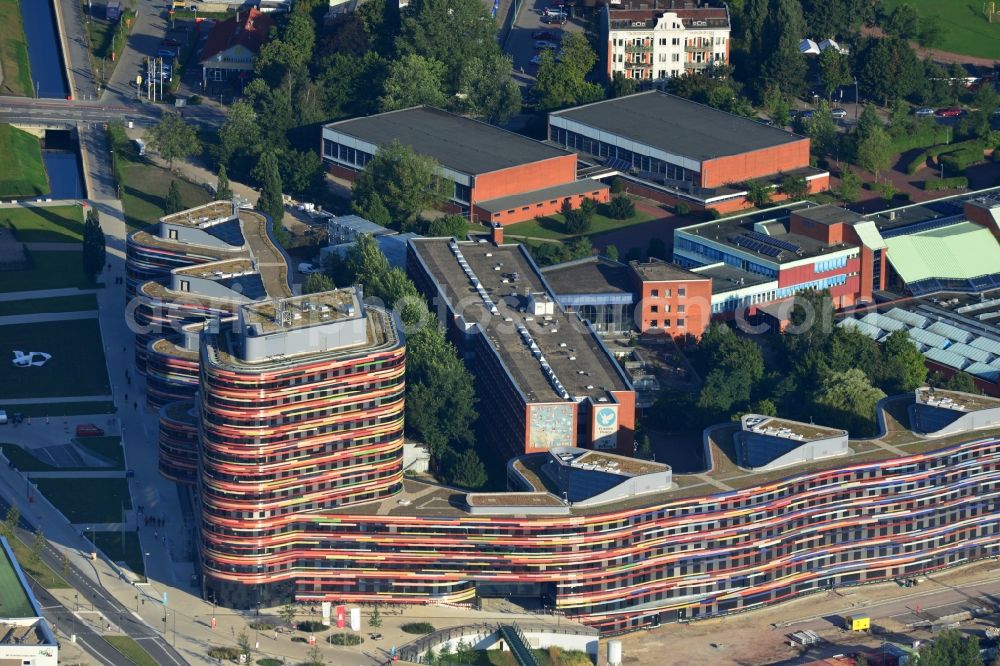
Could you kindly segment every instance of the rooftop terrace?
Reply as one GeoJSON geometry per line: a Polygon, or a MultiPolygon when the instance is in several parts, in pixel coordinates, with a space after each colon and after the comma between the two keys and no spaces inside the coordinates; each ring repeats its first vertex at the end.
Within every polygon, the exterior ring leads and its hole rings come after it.
{"type": "Polygon", "coordinates": [[[1000,407],[1000,399],[982,395],[976,395],[940,389],[927,389],[921,388],[916,391],[917,401],[921,404],[946,409],[967,412],[996,408],[1000,407]]]}
{"type": "Polygon", "coordinates": [[[568,315],[555,303],[551,314],[533,315],[527,311],[530,294],[548,293],[544,279],[520,244],[496,246],[486,242],[462,242],[452,247],[448,239],[412,239],[411,245],[453,309],[469,323],[479,323],[491,347],[497,353],[528,402],[550,402],[563,399],[532,349],[533,344],[571,398],[590,397],[596,400],[606,397],[607,391],[623,391],[631,389],[620,369],[599,340],[576,315],[568,315]]]}
{"type": "Polygon", "coordinates": [[[763,434],[805,442],[815,441],[845,434],[843,430],[771,417],[758,417],[744,420],[748,429],[756,433],[763,434]]]}
{"type": "Polygon", "coordinates": [[[259,325],[264,334],[282,330],[292,330],[364,317],[357,293],[353,288],[324,292],[247,304],[240,307],[246,326],[259,325]]]}
{"type": "Polygon", "coordinates": [[[224,222],[234,217],[234,207],[232,203],[227,201],[214,201],[209,203],[162,217],[160,221],[166,224],[180,225],[198,228],[203,228],[224,222]]]}

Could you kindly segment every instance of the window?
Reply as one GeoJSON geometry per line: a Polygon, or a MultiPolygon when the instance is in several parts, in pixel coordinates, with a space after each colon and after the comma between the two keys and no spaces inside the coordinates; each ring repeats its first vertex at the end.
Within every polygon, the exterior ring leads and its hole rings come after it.
{"type": "Polygon", "coordinates": [[[671,289],[668,289],[664,290],[664,296],[666,297],[670,297],[672,293],[672,291],[671,289]]]}
{"type": "Polygon", "coordinates": [[[679,46],[680,44],[680,38],[674,37],[671,42],[673,46],[679,46]]]}
{"type": "Polygon", "coordinates": [[[190,282],[187,280],[181,280],[180,283],[180,290],[185,292],[189,292],[190,290],[190,282]]]}
{"type": "Polygon", "coordinates": [[[664,306],[664,312],[669,312],[671,311],[671,307],[669,304],[664,306]]]}
{"type": "Polygon", "coordinates": [[[674,62],[679,62],[680,60],[680,54],[675,53],[671,55],[671,61],[674,62]]]}
{"type": "Polygon", "coordinates": [[[659,289],[651,289],[650,294],[651,297],[659,297],[659,289]]]}
{"type": "Polygon", "coordinates": [[[178,233],[176,229],[169,229],[168,232],[168,238],[172,240],[177,240],[178,238],[178,233]]]}
{"type": "Polygon", "coordinates": [[[666,328],[670,328],[671,326],[671,321],[670,319],[667,319],[663,320],[663,327],[666,328]]]}
{"type": "Polygon", "coordinates": [[[678,288],[677,296],[681,297],[685,297],[686,295],[686,288],[678,288]]]}
{"type": "Polygon", "coordinates": [[[666,46],[667,45],[667,41],[666,38],[660,38],[659,40],[659,44],[662,46],[666,46]]]}
{"type": "Polygon", "coordinates": [[[658,327],[658,320],[651,320],[650,322],[650,326],[654,328],[658,327]]]}
{"type": "Polygon", "coordinates": [[[656,305],[652,305],[650,308],[650,312],[653,313],[658,313],[659,311],[659,307],[656,305]]]}
{"type": "Polygon", "coordinates": [[[685,311],[685,305],[681,304],[677,306],[677,312],[680,313],[684,313],[685,311]]]}
{"type": "Polygon", "coordinates": [[[681,318],[677,320],[677,327],[685,327],[685,319],[681,318]]]}

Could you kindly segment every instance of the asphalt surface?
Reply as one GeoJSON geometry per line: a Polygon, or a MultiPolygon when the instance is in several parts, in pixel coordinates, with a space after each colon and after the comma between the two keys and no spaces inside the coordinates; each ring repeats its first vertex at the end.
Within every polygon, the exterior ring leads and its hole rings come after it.
{"type": "MultiPolygon", "coordinates": [[[[79,593],[80,608],[90,607],[112,622],[117,623],[121,631],[135,640],[162,666],[183,666],[187,663],[164,639],[158,632],[137,618],[132,610],[119,602],[105,590],[95,585],[91,579],[70,562],[64,580],[79,593]]],[[[32,580],[32,588],[44,609],[44,616],[64,633],[78,633],[78,643],[102,663],[128,666],[132,663],[105,641],[102,636],[81,622],[74,623],[72,612],[77,609],[66,609],[54,597],[32,580]]],[[[42,561],[54,571],[60,572],[63,568],[61,555],[51,544],[47,544],[42,554],[42,561]]],[[[19,535],[26,543],[30,543],[36,527],[21,516],[19,535]]],[[[5,515],[11,504],[4,498],[0,498],[0,514],[5,515]]]]}
{"type": "Polygon", "coordinates": [[[514,78],[523,86],[531,86],[537,74],[538,66],[530,62],[532,57],[539,53],[534,47],[535,39],[532,34],[538,31],[547,31],[559,35],[571,32],[584,32],[584,22],[575,16],[564,25],[542,23],[542,13],[544,8],[554,3],[547,0],[523,0],[518,9],[514,24],[503,45],[504,50],[513,57],[514,78]]]}

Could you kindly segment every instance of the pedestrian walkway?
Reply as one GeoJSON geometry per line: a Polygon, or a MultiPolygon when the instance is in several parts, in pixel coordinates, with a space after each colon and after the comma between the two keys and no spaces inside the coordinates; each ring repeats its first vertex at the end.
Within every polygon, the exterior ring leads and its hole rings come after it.
{"type": "Polygon", "coordinates": [[[97,293],[96,289],[59,288],[55,289],[10,292],[0,293],[0,301],[15,301],[40,299],[91,294],[97,293]]]}
{"type": "Polygon", "coordinates": [[[0,325],[26,324],[50,322],[55,321],[65,321],[89,319],[96,319],[97,315],[96,311],[91,310],[89,311],[61,312],[51,313],[39,313],[16,315],[0,316],[0,325]]]}
{"type": "Polygon", "coordinates": [[[82,243],[64,242],[28,242],[23,244],[29,251],[48,251],[61,252],[82,251],[82,243]]]}
{"type": "Polygon", "coordinates": [[[52,404],[76,402],[106,402],[114,400],[112,395],[92,395],[90,396],[74,396],[38,398],[8,399],[3,400],[4,405],[22,405],[45,404],[52,404]]]}
{"type": "Polygon", "coordinates": [[[120,478],[125,477],[126,472],[123,470],[114,470],[97,469],[90,471],[29,471],[27,474],[30,479],[53,478],[71,478],[75,479],[84,478],[120,478]]]}

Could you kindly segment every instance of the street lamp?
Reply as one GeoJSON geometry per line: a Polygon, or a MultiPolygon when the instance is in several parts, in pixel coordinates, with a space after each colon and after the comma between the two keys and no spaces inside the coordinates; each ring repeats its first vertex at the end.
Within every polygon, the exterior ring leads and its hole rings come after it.
{"type": "Polygon", "coordinates": [[[859,110],[860,102],[858,90],[858,80],[856,76],[854,77],[855,97],[855,121],[857,125],[859,110]]]}

